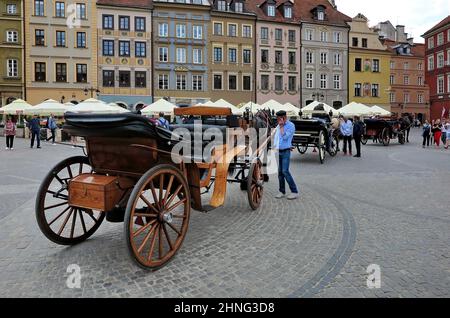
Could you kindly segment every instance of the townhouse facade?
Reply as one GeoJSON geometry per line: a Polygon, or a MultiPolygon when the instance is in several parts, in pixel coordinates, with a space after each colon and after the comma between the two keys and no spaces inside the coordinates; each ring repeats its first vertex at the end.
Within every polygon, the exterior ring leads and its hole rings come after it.
{"type": "Polygon", "coordinates": [[[259,105],[273,99],[283,104],[290,103],[298,107],[301,105],[301,99],[300,68],[301,64],[300,47],[301,43],[300,38],[300,27],[297,16],[295,16],[294,1],[257,0],[259,1],[248,1],[249,10],[255,13],[257,17],[256,26],[256,69],[255,73],[257,82],[256,87],[256,100],[259,105]]]}
{"type": "Polygon", "coordinates": [[[390,64],[391,54],[381,42],[378,33],[368,26],[368,20],[363,14],[359,14],[349,22],[351,30],[350,29],[349,69],[349,102],[355,102],[364,104],[368,106],[376,105],[384,108],[390,112],[391,107],[389,98],[390,88],[390,64]]]}
{"type": "Polygon", "coordinates": [[[0,107],[4,106],[19,98],[24,98],[24,73],[23,63],[24,59],[23,22],[24,14],[23,1],[17,0],[2,0],[0,3],[0,107]]]}
{"type": "Polygon", "coordinates": [[[169,0],[163,1],[153,0],[153,53],[155,58],[153,63],[154,99],[157,100],[163,98],[179,106],[190,106],[207,102],[210,96],[209,78],[211,74],[208,70],[208,63],[210,59],[209,28],[211,17],[211,8],[208,0],[187,0],[183,1],[169,0]]]}
{"type": "Polygon", "coordinates": [[[247,9],[247,1],[241,0],[212,0],[211,21],[209,29],[210,39],[210,57],[208,65],[209,73],[210,100],[215,101],[223,98],[235,105],[251,101],[256,103],[256,79],[254,75],[256,59],[255,41],[256,15],[247,9]]]}
{"type": "Polygon", "coordinates": [[[97,25],[96,2],[92,0],[61,1],[39,0],[25,1],[25,34],[26,42],[25,57],[27,101],[32,104],[37,104],[49,98],[62,102],[72,102],[76,103],[89,97],[95,97],[98,90],[97,81],[97,25]]]}
{"type": "Polygon", "coordinates": [[[324,102],[337,110],[348,103],[348,76],[349,44],[349,32],[350,28],[347,22],[351,22],[351,18],[338,11],[334,3],[326,0],[318,1],[303,1],[295,5],[298,10],[298,14],[301,18],[301,27],[302,39],[301,43],[302,95],[302,99],[301,106],[304,107],[314,101],[324,102]]]}
{"type": "Polygon", "coordinates": [[[108,103],[116,103],[122,106],[129,106],[138,109],[153,102],[152,93],[152,27],[151,0],[134,1],[126,6],[123,5],[124,1],[116,0],[97,0],[97,27],[98,41],[97,45],[99,49],[98,58],[98,73],[99,99],[108,103]]]}
{"type": "Polygon", "coordinates": [[[426,74],[426,82],[430,88],[430,110],[432,119],[440,119],[444,111],[446,116],[450,116],[450,16],[448,16],[421,36],[425,39],[426,52],[425,54],[426,74]]]}

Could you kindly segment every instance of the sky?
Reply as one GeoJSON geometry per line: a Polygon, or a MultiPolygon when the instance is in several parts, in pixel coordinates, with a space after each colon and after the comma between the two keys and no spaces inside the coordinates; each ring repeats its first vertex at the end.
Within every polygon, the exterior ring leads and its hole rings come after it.
{"type": "Polygon", "coordinates": [[[414,37],[415,42],[419,43],[423,43],[424,41],[421,35],[445,18],[450,14],[450,0],[335,0],[338,10],[351,17],[353,17],[360,13],[364,14],[369,20],[369,25],[373,26],[383,21],[390,20],[393,25],[405,25],[405,30],[409,35],[414,37]]]}

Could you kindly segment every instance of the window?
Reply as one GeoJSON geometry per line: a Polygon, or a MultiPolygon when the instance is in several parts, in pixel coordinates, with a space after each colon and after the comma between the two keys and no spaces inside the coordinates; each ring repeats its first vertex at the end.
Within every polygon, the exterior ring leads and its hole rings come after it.
{"type": "Polygon", "coordinates": [[[128,41],[119,41],[119,56],[123,57],[127,57],[130,56],[130,42],[128,41]]]}
{"type": "Polygon", "coordinates": [[[18,41],[18,32],[16,31],[7,31],[6,34],[6,41],[9,43],[17,43],[18,41]]]}
{"type": "Polygon", "coordinates": [[[220,36],[223,35],[223,24],[221,23],[215,22],[214,25],[214,35],[220,36]]]}
{"type": "Polygon", "coordinates": [[[323,42],[327,42],[327,34],[328,36],[327,32],[323,31],[321,31],[320,34],[320,41],[323,42]]]}
{"type": "Polygon", "coordinates": [[[112,15],[103,15],[102,20],[103,18],[103,29],[107,30],[111,30],[114,29],[114,16],[112,15]]]}
{"type": "Polygon", "coordinates": [[[334,42],[337,43],[341,43],[341,36],[342,38],[341,32],[334,32],[334,42]]]}
{"type": "Polygon", "coordinates": [[[67,82],[67,64],[63,63],[56,63],[56,82],[67,82]]]}
{"type": "Polygon", "coordinates": [[[362,59],[360,58],[355,58],[355,71],[357,72],[361,72],[362,70],[362,59]]]}
{"type": "Polygon", "coordinates": [[[324,65],[327,64],[328,64],[328,54],[323,52],[320,55],[320,64],[324,65]]]}
{"type": "Polygon", "coordinates": [[[228,24],[228,36],[231,37],[236,37],[237,35],[237,25],[235,24],[228,24]]]}
{"type": "Polygon", "coordinates": [[[278,92],[285,90],[283,88],[283,76],[281,76],[277,75],[276,77],[275,75],[275,91],[279,91],[278,92]]]}
{"type": "Polygon", "coordinates": [[[355,93],[354,91],[355,97],[360,97],[362,96],[361,92],[362,94],[362,84],[360,83],[355,83],[354,90],[355,88],[355,93]]]}
{"type": "Polygon", "coordinates": [[[437,82],[437,94],[444,94],[444,77],[442,76],[443,77],[438,77],[437,82]]]}
{"type": "Polygon", "coordinates": [[[395,62],[391,61],[390,64],[390,69],[394,69],[395,67],[395,62]]]}
{"type": "Polygon", "coordinates": [[[128,16],[119,16],[119,30],[128,31],[130,30],[130,17],[128,16]]]}
{"type": "Polygon", "coordinates": [[[409,68],[409,63],[408,62],[404,62],[404,70],[408,70],[409,68]]]}
{"type": "Polygon", "coordinates": [[[339,66],[341,65],[341,54],[339,53],[335,53],[334,56],[334,65],[339,66]]]}
{"type": "Polygon", "coordinates": [[[390,92],[389,94],[389,98],[391,103],[395,103],[396,101],[396,97],[394,92],[390,92]]]}
{"type": "Polygon", "coordinates": [[[176,51],[176,59],[177,63],[186,63],[186,49],[184,48],[177,48],[176,51]]]}
{"type": "Polygon", "coordinates": [[[265,49],[262,49],[261,52],[261,63],[268,63],[269,61],[269,50],[265,49]]]}
{"type": "Polygon", "coordinates": [[[447,75],[447,92],[450,93],[450,75],[447,75]]]}
{"type": "Polygon", "coordinates": [[[444,66],[444,53],[442,52],[437,54],[437,68],[443,68],[444,66]]]}
{"type": "Polygon", "coordinates": [[[322,21],[325,19],[325,12],[322,10],[318,10],[317,13],[317,20],[322,21]]]}
{"type": "Polygon", "coordinates": [[[403,80],[404,84],[405,85],[409,85],[409,76],[404,76],[404,82],[403,80]]]}
{"type": "Polygon", "coordinates": [[[45,13],[44,8],[44,1],[42,0],[35,0],[34,3],[34,15],[37,16],[44,16],[45,13]]]}
{"type": "Polygon", "coordinates": [[[283,39],[283,33],[282,29],[275,29],[275,40],[278,41],[282,41],[283,39]]]}
{"type": "Polygon", "coordinates": [[[229,63],[237,63],[237,49],[235,48],[229,48],[228,53],[228,59],[229,63]]]}
{"type": "Polygon", "coordinates": [[[136,71],[135,74],[135,87],[140,88],[144,88],[147,86],[146,81],[146,72],[144,71],[136,71]]]}
{"type": "Polygon", "coordinates": [[[261,27],[261,39],[264,40],[268,40],[268,28],[266,27],[261,27]]]}
{"type": "Polygon", "coordinates": [[[86,4],[82,3],[77,3],[76,6],[76,18],[79,19],[83,20],[87,19],[86,6],[86,4]]]}
{"type": "Polygon", "coordinates": [[[86,48],[86,33],[84,32],[77,32],[77,48],[86,48]]]}
{"type": "Polygon", "coordinates": [[[417,99],[419,104],[423,104],[424,102],[424,95],[420,93],[417,95],[417,99]]]}
{"type": "Polygon", "coordinates": [[[379,84],[372,84],[372,97],[379,97],[379,84]]]}
{"type": "Polygon", "coordinates": [[[251,50],[249,49],[244,49],[243,52],[243,63],[246,64],[251,64],[251,50]]]}
{"type": "Polygon", "coordinates": [[[429,56],[428,59],[428,71],[430,71],[434,69],[434,56],[429,56]]]}
{"type": "Polygon", "coordinates": [[[378,59],[374,59],[372,62],[372,72],[378,73],[379,71],[380,73],[380,61],[378,59]]]}
{"type": "Polygon", "coordinates": [[[333,78],[333,88],[337,90],[340,90],[341,88],[341,76],[339,75],[334,75],[333,78]]]}
{"type": "Polygon", "coordinates": [[[288,81],[288,90],[291,92],[297,91],[296,78],[295,76],[289,76],[288,81]]]}
{"type": "Polygon", "coordinates": [[[222,75],[218,74],[215,74],[213,78],[214,79],[213,88],[216,90],[222,90],[222,75]]]}
{"type": "Polygon", "coordinates": [[[57,2],[59,1],[55,2],[55,17],[57,17],[61,18],[65,17],[65,3],[63,2],[57,2]]]}
{"type": "Polygon", "coordinates": [[[440,46],[444,44],[444,35],[445,34],[442,33],[438,34],[437,39],[437,46],[440,46]]]}
{"type": "Polygon", "coordinates": [[[14,4],[7,4],[7,11],[6,9],[7,14],[12,15],[16,14],[17,12],[17,6],[14,4]]]}
{"type": "Polygon", "coordinates": [[[158,77],[158,85],[159,89],[164,90],[168,90],[169,88],[169,76],[165,74],[160,74],[158,77]]]}
{"type": "Polygon", "coordinates": [[[194,25],[193,28],[193,38],[196,39],[202,39],[203,37],[203,27],[200,25],[194,25]]]}
{"type": "Polygon", "coordinates": [[[168,48],[166,47],[160,47],[159,50],[159,62],[168,62],[168,48]]]}
{"type": "Polygon", "coordinates": [[[223,0],[220,0],[219,2],[218,0],[217,9],[220,11],[227,11],[227,2],[223,0]]]}
{"type": "Polygon", "coordinates": [[[35,65],[35,81],[38,82],[45,82],[46,80],[46,64],[41,62],[36,62],[35,65]]]}
{"type": "Polygon", "coordinates": [[[358,38],[354,37],[352,39],[352,46],[354,47],[358,47],[358,38]]]}
{"type": "Polygon", "coordinates": [[[314,31],[310,29],[307,29],[306,32],[306,39],[309,41],[313,41],[314,39],[314,31]]]}
{"type": "Polygon", "coordinates": [[[321,74],[320,77],[320,88],[323,89],[327,89],[327,80],[328,82],[327,74],[321,74]]]}
{"type": "Polygon", "coordinates": [[[410,97],[409,93],[404,93],[404,102],[405,104],[410,102],[410,97]]]}
{"type": "Polygon", "coordinates": [[[313,52],[308,52],[307,50],[306,55],[306,63],[309,64],[313,64],[314,60],[313,62],[313,52]]]}
{"type": "Polygon", "coordinates": [[[394,85],[395,83],[395,76],[394,75],[390,75],[390,85],[394,85]]]}
{"type": "Polygon", "coordinates": [[[314,76],[313,73],[306,73],[306,88],[314,88],[314,78],[313,80],[314,76]]]}
{"type": "Polygon", "coordinates": [[[275,6],[273,5],[268,5],[267,8],[267,15],[270,17],[274,17],[275,15],[275,6]]]}
{"type": "Polygon", "coordinates": [[[239,2],[235,2],[235,12],[242,13],[243,11],[243,3],[239,2]]]}
{"type": "Polygon", "coordinates": [[[265,91],[269,90],[269,75],[261,75],[261,87],[260,85],[261,90],[265,91]]]}
{"type": "Polygon", "coordinates": [[[203,63],[202,58],[202,49],[195,48],[197,49],[193,49],[193,63],[196,64],[201,64],[203,63]]]}
{"type": "Polygon", "coordinates": [[[296,52],[289,52],[288,55],[289,65],[295,65],[296,63],[296,52]]]}
{"type": "Polygon", "coordinates": [[[275,64],[283,64],[283,52],[281,51],[275,51],[275,64]]]}
{"type": "Polygon", "coordinates": [[[418,63],[418,70],[422,71],[423,69],[423,63],[419,62],[421,63],[418,63]]]}
{"type": "Polygon", "coordinates": [[[146,30],[146,18],[144,17],[135,17],[135,31],[140,32],[145,32],[146,30]]]}
{"type": "Polygon", "coordinates": [[[192,90],[197,91],[202,91],[203,89],[203,76],[199,75],[193,75],[192,78],[192,90]]]}
{"type": "Polygon", "coordinates": [[[247,75],[244,75],[242,79],[243,90],[246,91],[250,91],[251,89],[251,76],[247,75]]]}
{"type": "Polygon", "coordinates": [[[228,89],[231,90],[237,90],[237,76],[235,75],[229,75],[228,78],[228,89]]]}
{"type": "Polygon", "coordinates": [[[66,45],[66,35],[65,31],[56,31],[56,46],[59,47],[65,47],[66,45]]]}
{"type": "Polygon", "coordinates": [[[168,37],[168,24],[166,23],[159,23],[158,28],[158,33],[159,37],[168,37]]]}
{"type": "Polygon", "coordinates": [[[135,42],[135,56],[138,57],[146,57],[146,42],[135,42]]]}
{"type": "Polygon", "coordinates": [[[418,79],[418,84],[419,86],[423,86],[424,84],[423,77],[419,76],[418,79]]]}
{"type": "Polygon", "coordinates": [[[35,45],[38,46],[44,46],[45,44],[45,31],[41,29],[36,29],[35,32],[35,45]]]}
{"type": "Polygon", "coordinates": [[[76,64],[76,82],[79,83],[87,83],[87,64],[76,64]]]}
{"type": "Polygon", "coordinates": [[[368,46],[368,40],[365,38],[363,38],[362,41],[362,46],[363,48],[367,48],[368,46]]]}
{"type": "Polygon", "coordinates": [[[214,47],[214,62],[222,62],[223,60],[222,52],[222,48],[220,47],[214,47]]]}
{"type": "Polygon", "coordinates": [[[186,25],[182,24],[177,24],[176,27],[176,37],[179,38],[186,38],[186,25]]]}
{"type": "Polygon", "coordinates": [[[432,37],[428,39],[428,47],[429,49],[434,48],[434,37],[432,37]]]}
{"type": "Polygon", "coordinates": [[[252,38],[252,27],[249,25],[243,25],[242,30],[242,37],[247,38],[252,38]]]}
{"type": "Polygon", "coordinates": [[[130,87],[131,85],[131,75],[130,71],[119,71],[119,87],[130,87]]]}
{"type": "Polygon", "coordinates": [[[292,17],[292,7],[285,7],[284,10],[284,17],[288,19],[291,19],[292,17]]]}
{"type": "Polygon", "coordinates": [[[115,71],[113,70],[103,70],[103,87],[114,87],[115,85],[115,71]]]}
{"type": "Polygon", "coordinates": [[[7,62],[7,77],[14,78],[18,77],[18,60],[14,59],[8,59],[7,62]]]}

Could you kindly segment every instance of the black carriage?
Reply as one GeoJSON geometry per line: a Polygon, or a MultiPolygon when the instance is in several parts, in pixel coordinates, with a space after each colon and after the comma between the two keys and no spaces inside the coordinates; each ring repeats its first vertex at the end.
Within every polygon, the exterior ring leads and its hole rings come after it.
{"type": "Polygon", "coordinates": [[[389,146],[392,139],[397,139],[400,144],[405,144],[406,138],[407,123],[400,119],[364,119],[365,131],[363,137],[362,142],[365,146],[369,140],[373,140],[375,142],[380,142],[385,146],[389,146]]]}

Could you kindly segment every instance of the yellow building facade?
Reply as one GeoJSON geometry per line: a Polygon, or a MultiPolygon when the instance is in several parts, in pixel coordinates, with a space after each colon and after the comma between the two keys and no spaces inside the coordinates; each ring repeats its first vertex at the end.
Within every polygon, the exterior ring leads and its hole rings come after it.
{"type": "Polygon", "coordinates": [[[351,27],[350,35],[349,64],[349,102],[355,102],[370,106],[377,105],[390,111],[390,105],[389,94],[391,89],[390,84],[390,64],[391,54],[379,39],[378,34],[368,26],[368,19],[360,13],[349,23],[351,27]]]}

